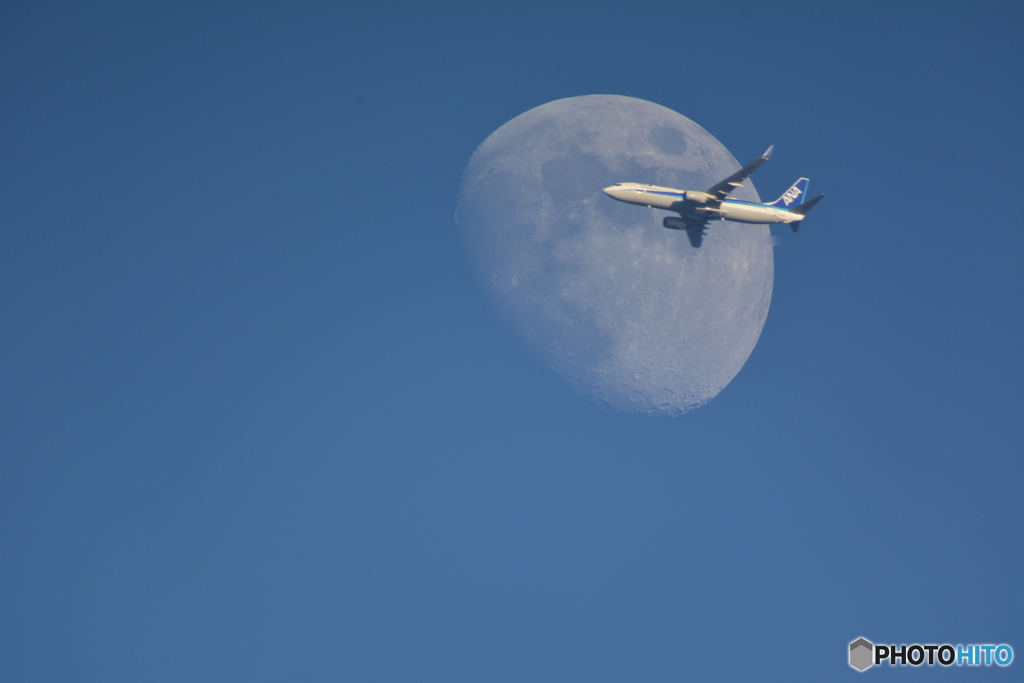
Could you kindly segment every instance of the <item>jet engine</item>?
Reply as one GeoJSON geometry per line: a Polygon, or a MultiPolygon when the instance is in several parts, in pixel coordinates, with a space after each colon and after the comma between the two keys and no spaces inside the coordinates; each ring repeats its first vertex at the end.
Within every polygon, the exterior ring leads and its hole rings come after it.
{"type": "Polygon", "coordinates": [[[687,223],[683,219],[675,217],[667,217],[663,219],[663,225],[665,228],[677,230],[685,230],[687,227],[687,223]]]}

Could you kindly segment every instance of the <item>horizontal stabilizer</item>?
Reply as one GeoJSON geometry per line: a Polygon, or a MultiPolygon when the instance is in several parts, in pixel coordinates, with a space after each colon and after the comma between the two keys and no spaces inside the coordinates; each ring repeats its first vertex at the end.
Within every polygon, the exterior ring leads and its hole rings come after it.
{"type": "Polygon", "coordinates": [[[791,228],[794,233],[798,232],[801,221],[790,222],[789,224],[791,228]]]}
{"type": "Polygon", "coordinates": [[[804,215],[820,201],[826,194],[821,194],[795,208],[791,209],[791,213],[800,215],[804,215]]]}

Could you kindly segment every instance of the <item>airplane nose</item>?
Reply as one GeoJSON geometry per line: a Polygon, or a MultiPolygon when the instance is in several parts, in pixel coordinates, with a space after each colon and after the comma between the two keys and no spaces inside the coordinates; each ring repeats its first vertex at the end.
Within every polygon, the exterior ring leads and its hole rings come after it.
{"type": "Polygon", "coordinates": [[[628,191],[619,184],[618,184],[603,188],[603,192],[607,195],[619,201],[627,201],[628,191]]]}

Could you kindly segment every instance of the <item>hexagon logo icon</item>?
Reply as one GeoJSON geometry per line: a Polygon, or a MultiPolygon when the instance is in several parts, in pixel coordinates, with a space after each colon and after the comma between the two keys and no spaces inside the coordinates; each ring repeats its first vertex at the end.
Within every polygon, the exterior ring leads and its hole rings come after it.
{"type": "Polygon", "coordinates": [[[863,638],[859,638],[849,644],[849,665],[861,672],[873,665],[873,644],[869,641],[863,638]]]}

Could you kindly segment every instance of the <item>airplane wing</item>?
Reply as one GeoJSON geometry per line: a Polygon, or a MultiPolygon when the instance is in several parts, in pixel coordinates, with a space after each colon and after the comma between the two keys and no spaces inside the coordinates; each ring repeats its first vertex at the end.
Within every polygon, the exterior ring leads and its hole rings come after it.
{"type": "Polygon", "coordinates": [[[662,221],[665,228],[677,230],[685,230],[692,246],[696,248],[700,247],[707,228],[707,219],[700,217],[683,217],[677,218],[671,217],[667,217],[662,221]]]}
{"type": "Polygon", "coordinates": [[[715,196],[717,200],[722,201],[730,194],[742,185],[745,180],[765,162],[769,159],[774,148],[773,144],[758,158],[740,170],[708,189],[707,193],[715,196]]]}
{"type": "Polygon", "coordinates": [[[691,245],[695,248],[699,248],[702,244],[703,238],[706,233],[706,224],[689,224],[685,229],[691,245]]]}

